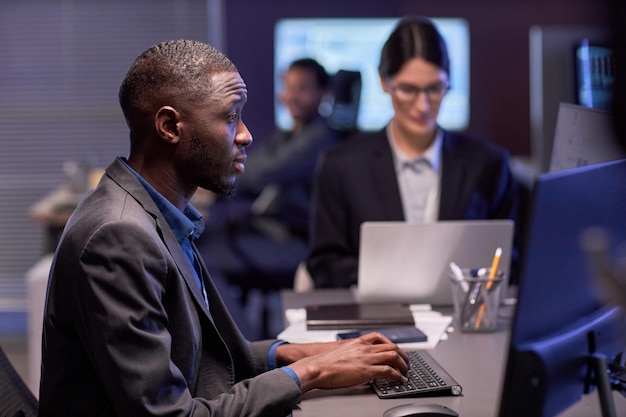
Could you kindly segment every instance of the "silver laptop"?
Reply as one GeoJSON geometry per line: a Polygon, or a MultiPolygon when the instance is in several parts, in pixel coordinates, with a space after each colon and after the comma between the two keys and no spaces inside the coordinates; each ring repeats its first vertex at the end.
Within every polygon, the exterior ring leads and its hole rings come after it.
{"type": "Polygon", "coordinates": [[[508,277],[510,271],[511,253],[513,242],[514,223],[510,220],[465,220],[463,221],[444,221],[421,224],[402,222],[364,222],[361,227],[358,279],[356,294],[359,302],[404,302],[416,304],[452,305],[452,298],[450,278],[450,262],[454,262],[462,268],[478,268],[491,266],[496,249],[500,247],[502,251],[499,267],[508,277]]]}

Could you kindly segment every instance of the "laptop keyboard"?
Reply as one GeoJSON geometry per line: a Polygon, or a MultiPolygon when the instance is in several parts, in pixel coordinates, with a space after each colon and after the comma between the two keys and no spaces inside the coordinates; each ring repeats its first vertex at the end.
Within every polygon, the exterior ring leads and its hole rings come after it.
{"type": "Polygon", "coordinates": [[[390,398],[416,396],[431,394],[441,394],[460,395],[462,391],[462,387],[438,364],[430,354],[422,350],[419,351],[415,350],[405,352],[409,358],[410,364],[410,369],[408,373],[408,380],[405,384],[395,380],[387,379],[378,379],[370,382],[373,389],[380,398],[390,398]]]}

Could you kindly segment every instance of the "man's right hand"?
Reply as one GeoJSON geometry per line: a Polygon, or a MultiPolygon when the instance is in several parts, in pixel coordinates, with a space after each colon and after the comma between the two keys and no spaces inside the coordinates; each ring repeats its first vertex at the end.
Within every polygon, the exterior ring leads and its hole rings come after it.
{"type": "Polygon", "coordinates": [[[405,382],[408,369],[408,359],[405,353],[397,346],[379,333],[370,333],[361,337],[338,343],[333,343],[333,349],[297,360],[288,366],[297,374],[301,384],[302,393],[314,389],[331,389],[348,387],[364,383],[377,378],[390,378],[405,382]]]}

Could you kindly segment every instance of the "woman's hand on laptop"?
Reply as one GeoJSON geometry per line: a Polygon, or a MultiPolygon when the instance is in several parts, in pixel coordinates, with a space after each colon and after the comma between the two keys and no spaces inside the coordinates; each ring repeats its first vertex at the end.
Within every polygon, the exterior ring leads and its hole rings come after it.
{"type": "Polygon", "coordinates": [[[277,362],[281,365],[288,365],[296,374],[300,380],[302,393],[313,389],[330,389],[348,387],[364,383],[377,378],[390,378],[405,382],[408,369],[408,359],[405,353],[397,346],[379,333],[369,333],[359,338],[325,343],[293,344],[285,344],[277,347],[277,362]]]}

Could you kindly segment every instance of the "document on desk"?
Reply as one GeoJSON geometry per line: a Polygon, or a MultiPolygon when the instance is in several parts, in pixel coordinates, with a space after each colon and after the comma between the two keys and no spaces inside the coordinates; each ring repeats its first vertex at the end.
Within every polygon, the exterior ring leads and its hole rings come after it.
{"type": "MultiPolygon", "coordinates": [[[[421,331],[427,335],[428,340],[423,342],[409,343],[404,343],[398,345],[405,350],[423,349],[430,349],[435,348],[439,341],[447,339],[447,330],[452,321],[452,317],[430,309],[430,306],[420,305],[411,305],[410,307],[416,325],[421,331]]],[[[279,334],[277,338],[293,343],[324,342],[337,340],[337,333],[355,329],[327,330],[307,330],[306,321],[306,310],[302,308],[300,309],[290,309],[286,310],[285,314],[288,324],[284,331],[279,334]]]]}

